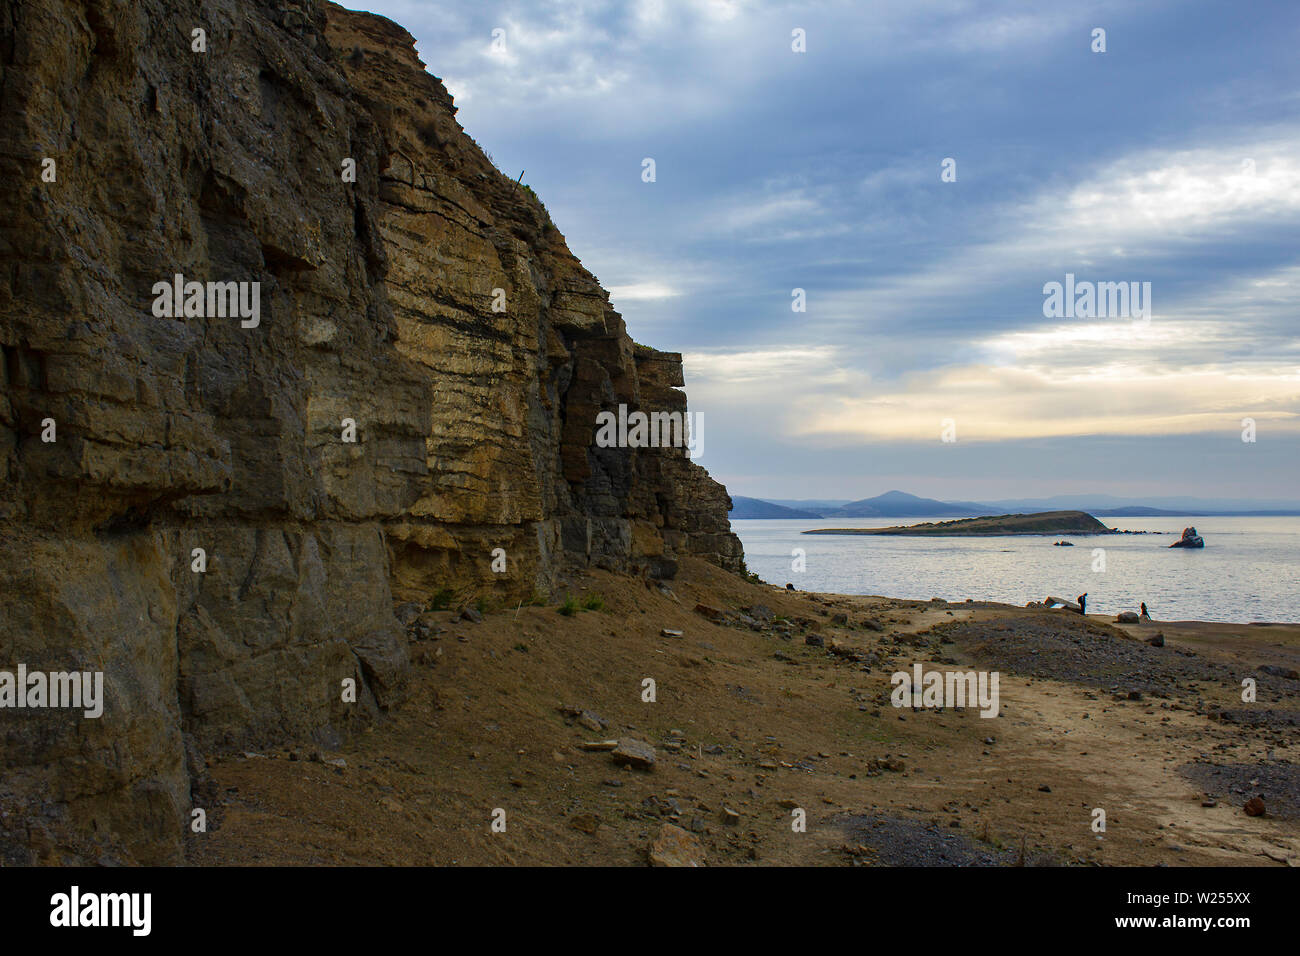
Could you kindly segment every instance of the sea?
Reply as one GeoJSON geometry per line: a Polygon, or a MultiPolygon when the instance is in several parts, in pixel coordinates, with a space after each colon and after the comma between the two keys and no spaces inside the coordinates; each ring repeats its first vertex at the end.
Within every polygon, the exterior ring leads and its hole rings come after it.
{"type": "Polygon", "coordinates": [[[1300,517],[1164,517],[1099,519],[1108,527],[1161,534],[949,537],[802,535],[813,528],[903,526],[932,519],[873,518],[808,520],[732,520],[732,528],[743,542],[748,569],[772,585],[791,583],[800,590],[961,602],[971,598],[1020,605],[1054,596],[1072,600],[1086,591],[1088,613],[1116,614],[1146,604],[1153,619],[1232,622],[1300,622],[1300,517]],[[1204,549],[1168,548],[1191,525],[1206,540],[1204,549]],[[805,551],[803,571],[794,570],[796,548],[805,551]],[[1070,541],[1073,547],[1054,546],[1053,541],[1070,541]]]}

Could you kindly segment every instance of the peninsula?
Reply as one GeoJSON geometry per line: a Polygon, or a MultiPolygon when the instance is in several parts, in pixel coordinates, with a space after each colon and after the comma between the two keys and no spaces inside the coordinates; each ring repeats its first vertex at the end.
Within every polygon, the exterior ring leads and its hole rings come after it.
{"type": "Polygon", "coordinates": [[[880,528],[837,528],[807,530],[803,534],[854,535],[994,536],[1001,535],[1113,534],[1118,532],[1106,526],[1095,517],[1083,511],[1058,511],[1042,513],[975,517],[880,528]]]}

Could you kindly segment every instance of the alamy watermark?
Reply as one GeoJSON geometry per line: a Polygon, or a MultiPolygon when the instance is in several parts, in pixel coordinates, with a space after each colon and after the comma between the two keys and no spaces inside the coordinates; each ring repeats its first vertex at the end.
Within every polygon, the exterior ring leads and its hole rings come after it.
{"type": "Polygon", "coordinates": [[[596,445],[602,448],[619,447],[637,448],[677,447],[686,449],[688,458],[699,458],[703,452],[703,413],[628,411],[627,404],[620,404],[616,413],[608,410],[599,412],[596,417],[597,432],[595,438],[596,445]]]}
{"type": "Polygon", "coordinates": [[[163,280],[154,284],[151,291],[154,296],[152,311],[154,316],[164,318],[238,317],[242,328],[256,328],[260,323],[260,282],[252,281],[209,282],[185,281],[183,274],[177,273],[170,282],[163,280]]]}
{"type": "Polygon", "coordinates": [[[1066,273],[1064,283],[1052,281],[1043,285],[1043,315],[1048,318],[1138,318],[1145,321],[1151,318],[1151,282],[1108,282],[1076,281],[1074,273],[1066,273]]]}
{"type": "Polygon", "coordinates": [[[84,718],[98,719],[103,714],[103,672],[56,672],[28,671],[26,665],[19,663],[16,672],[0,670],[0,708],[26,709],[57,708],[82,709],[84,718]]]}
{"type": "Polygon", "coordinates": [[[978,706],[982,718],[997,717],[999,710],[999,672],[977,671],[962,672],[924,671],[920,662],[913,664],[912,673],[897,671],[891,677],[891,702],[894,707],[961,708],[978,706]]]}
{"type": "Polygon", "coordinates": [[[149,936],[151,930],[151,912],[152,894],[147,892],[117,893],[103,893],[83,892],[74,884],[67,893],[56,893],[51,898],[50,925],[57,928],[108,927],[130,928],[135,937],[149,936]]]}

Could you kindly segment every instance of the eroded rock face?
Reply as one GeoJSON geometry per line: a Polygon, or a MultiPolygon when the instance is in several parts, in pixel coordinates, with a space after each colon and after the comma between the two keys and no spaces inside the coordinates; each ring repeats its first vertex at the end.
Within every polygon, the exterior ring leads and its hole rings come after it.
{"type": "Polygon", "coordinates": [[[26,0],[0,17],[0,180],[6,184],[0,253],[0,669],[102,670],[106,709],[97,721],[63,710],[0,710],[0,861],[177,862],[206,754],[311,739],[327,744],[401,701],[406,659],[394,599],[424,600],[438,588],[508,598],[546,589],[570,565],[669,575],[683,552],[739,568],[742,549],[729,528],[727,492],[678,449],[596,448],[595,415],[613,408],[685,412],[680,356],[634,345],[603,289],[571,254],[539,201],[496,169],[460,128],[443,84],[424,71],[408,33],[385,19],[295,0],[26,0]],[[232,316],[157,316],[154,285],[179,275],[196,282],[259,282],[261,315],[255,328],[232,316]],[[206,28],[206,53],[191,50],[194,26],[206,28]],[[492,549],[505,549],[507,573],[491,571],[492,549]],[[357,704],[343,703],[340,686],[356,682],[357,704]],[[355,183],[343,177],[344,160],[355,160],[355,183]]]}

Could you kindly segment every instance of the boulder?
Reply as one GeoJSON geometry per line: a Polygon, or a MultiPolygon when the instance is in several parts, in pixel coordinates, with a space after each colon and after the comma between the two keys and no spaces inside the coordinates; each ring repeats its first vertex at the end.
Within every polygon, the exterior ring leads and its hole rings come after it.
{"type": "Polygon", "coordinates": [[[724,620],[726,615],[724,611],[715,607],[701,603],[698,603],[693,610],[707,619],[716,623],[724,620]]]}
{"type": "Polygon", "coordinates": [[[1139,623],[1139,616],[1136,612],[1130,611],[1124,611],[1119,614],[1116,619],[1116,623],[1135,624],[1139,623]]]}
{"type": "Polygon", "coordinates": [[[396,606],[394,610],[395,616],[403,627],[409,627],[417,622],[423,611],[423,609],[420,604],[413,602],[404,602],[396,606]]]}
{"type": "Polygon", "coordinates": [[[1195,527],[1189,527],[1184,529],[1182,536],[1179,540],[1170,545],[1171,548],[1204,548],[1204,542],[1202,537],[1197,534],[1195,527]]]}
{"type": "Polygon", "coordinates": [[[1300,673],[1295,670],[1276,665],[1260,665],[1257,669],[1261,672],[1270,675],[1292,680],[1300,680],[1300,673]]]}
{"type": "Polygon", "coordinates": [[[672,824],[664,824],[649,848],[649,859],[652,866],[673,867],[705,867],[705,855],[703,847],[699,840],[689,832],[672,824]]]}
{"type": "Polygon", "coordinates": [[[618,763],[630,765],[635,768],[649,770],[654,768],[656,758],[654,747],[648,743],[631,738],[622,738],[615,749],[611,753],[612,758],[618,763]]]}
{"type": "Polygon", "coordinates": [[[1046,607],[1054,609],[1064,609],[1077,613],[1083,613],[1080,605],[1076,602],[1054,596],[1048,596],[1043,602],[1046,607]]]}

